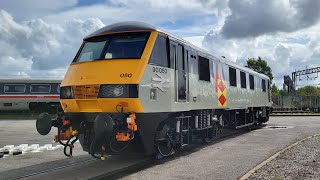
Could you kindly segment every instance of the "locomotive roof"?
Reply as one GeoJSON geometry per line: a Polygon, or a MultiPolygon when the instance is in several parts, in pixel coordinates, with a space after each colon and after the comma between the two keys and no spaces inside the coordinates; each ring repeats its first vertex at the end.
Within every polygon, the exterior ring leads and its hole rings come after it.
{"type": "Polygon", "coordinates": [[[62,79],[53,79],[37,78],[0,78],[0,83],[44,83],[42,84],[51,83],[61,83],[62,79]]]}
{"type": "Polygon", "coordinates": [[[223,62],[238,69],[242,70],[261,77],[269,79],[266,75],[258,73],[249,68],[241,66],[232,61],[225,59],[227,58],[217,57],[215,56],[211,53],[203,49],[198,47],[187,41],[181,38],[166,32],[158,29],[155,27],[149,24],[143,22],[135,21],[124,21],[126,22],[121,22],[109,25],[97,30],[84,38],[85,39],[95,36],[101,35],[114,32],[118,32],[139,31],[157,31],[166,34],[170,37],[175,39],[188,46],[191,47],[201,53],[200,54],[200,55],[222,62],[223,62]]]}
{"type": "Polygon", "coordinates": [[[154,30],[158,30],[153,26],[151,25],[143,22],[133,21],[124,21],[126,22],[121,22],[109,25],[99,29],[86,37],[83,39],[86,39],[90,37],[98,35],[103,34],[114,32],[134,31],[146,31],[150,30],[150,31],[154,30]]]}

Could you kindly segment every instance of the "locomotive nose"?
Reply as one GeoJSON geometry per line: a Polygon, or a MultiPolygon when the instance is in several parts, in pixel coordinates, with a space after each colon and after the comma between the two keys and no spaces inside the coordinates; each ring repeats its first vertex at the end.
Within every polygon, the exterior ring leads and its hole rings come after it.
{"type": "Polygon", "coordinates": [[[95,136],[97,139],[101,139],[109,136],[109,137],[113,135],[114,131],[114,122],[110,115],[106,113],[102,113],[102,114],[97,115],[94,121],[94,128],[95,136]]]}

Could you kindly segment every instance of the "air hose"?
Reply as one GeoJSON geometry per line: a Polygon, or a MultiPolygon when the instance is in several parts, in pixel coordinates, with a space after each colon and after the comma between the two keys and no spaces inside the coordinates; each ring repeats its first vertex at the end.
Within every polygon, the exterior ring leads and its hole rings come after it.
{"type": "Polygon", "coordinates": [[[67,140],[67,141],[65,145],[64,146],[64,154],[68,157],[72,157],[73,150],[74,146],[74,143],[78,140],[78,136],[72,136],[67,140]],[[69,154],[65,151],[67,151],[67,147],[71,148],[69,150],[69,154]],[[72,142],[71,140],[73,138],[75,137],[74,141],[73,139],[72,142]],[[71,141],[71,143],[69,142],[71,141]]]}
{"type": "Polygon", "coordinates": [[[110,142],[109,146],[110,144],[110,148],[113,152],[120,153],[121,152],[128,147],[132,140],[131,138],[129,141],[128,143],[127,141],[127,144],[123,146],[123,147],[118,150],[115,150],[112,146],[112,142],[116,142],[114,137],[110,142]]]}

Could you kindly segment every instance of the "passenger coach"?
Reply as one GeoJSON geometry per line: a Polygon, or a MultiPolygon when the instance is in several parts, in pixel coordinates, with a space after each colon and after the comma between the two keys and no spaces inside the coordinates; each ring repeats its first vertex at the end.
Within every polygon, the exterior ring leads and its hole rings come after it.
{"type": "Polygon", "coordinates": [[[170,155],[175,151],[193,143],[196,138],[208,142],[217,137],[218,133],[224,128],[240,128],[260,125],[268,120],[271,103],[270,98],[270,82],[268,77],[220,57],[216,57],[182,39],[159,30],[151,25],[139,22],[122,22],[102,28],[84,38],[83,42],[69,68],[61,85],[60,101],[63,111],[57,120],[52,121],[43,113],[37,121],[38,132],[46,135],[50,130],[49,124],[60,128],[56,140],[65,145],[65,155],[67,147],[73,147],[73,143],[79,138],[83,149],[96,157],[99,153],[102,159],[104,153],[112,154],[137,152],[148,154],[158,153],[163,156],[170,155]],[[68,139],[67,143],[61,142],[68,139]]]}
{"type": "Polygon", "coordinates": [[[0,111],[6,111],[4,112],[15,111],[33,111],[46,112],[56,110],[56,107],[60,104],[59,102],[60,86],[61,80],[55,79],[50,79],[20,78],[2,78],[0,81],[0,111]]]}

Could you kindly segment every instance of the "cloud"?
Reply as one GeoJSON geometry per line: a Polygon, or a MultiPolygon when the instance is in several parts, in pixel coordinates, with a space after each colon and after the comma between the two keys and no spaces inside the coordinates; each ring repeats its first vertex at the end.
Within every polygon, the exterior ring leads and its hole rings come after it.
{"type": "Polygon", "coordinates": [[[301,1],[295,0],[272,0],[268,1],[258,0],[248,0],[242,1],[230,0],[228,3],[229,13],[227,8],[225,8],[225,16],[221,17],[218,23],[205,35],[202,43],[204,47],[213,54],[217,56],[226,56],[229,60],[238,62],[237,63],[245,66],[247,58],[253,57],[257,58],[259,56],[266,60],[271,67],[275,78],[274,81],[280,87],[282,87],[283,79],[284,75],[291,75],[292,71],[304,69],[306,66],[311,67],[315,67],[319,66],[320,51],[319,34],[320,23],[318,23],[320,16],[320,1],[305,0],[301,1]]]}
{"type": "Polygon", "coordinates": [[[98,19],[93,19],[81,20],[75,19],[67,21],[61,22],[61,24],[48,24],[41,19],[37,19],[20,23],[16,22],[11,15],[6,12],[7,11],[0,10],[0,46],[2,47],[0,50],[0,69],[1,73],[0,76],[17,75],[40,76],[63,76],[66,69],[72,60],[81,43],[83,37],[92,32],[105,25],[98,19]]]}
{"type": "Polygon", "coordinates": [[[319,66],[320,62],[320,48],[318,48],[314,50],[310,58],[310,61],[307,63],[309,63],[309,67],[319,67],[320,65],[319,66]]]}
{"type": "Polygon", "coordinates": [[[223,0],[189,0],[187,3],[183,0],[169,1],[171,0],[110,0],[103,3],[87,6],[83,6],[75,8],[71,8],[54,14],[49,14],[43,18],[46,22],[59,23],[60,18],[65,20],[77,18],[82,19],[86,19],[92,17],[98,18],[104,22],[113,23],[121,21],[129,21],[133,20],[146,22],[155,25],[171,32],[179,29],[184,30],[184,34],[179,31],[183,36],[189,36],[193,35],[198,36],[210,31],[208,28],[201,28],[201,27],[210,25],[211,27],[219,20],[218,17],[222,14],[226,14],[225,10],[228,6],[227,1],[223,0]]]}
{"type": "MultiPolygon", "coordinates": [[[[163,1],[157,0],[153,1],[131,0],[113,0],[102,3],[85,6],[75,7],[76,0],[67,0],[65,4],[61,4],[60,1],[42,10],[43,3],[34,2],[34,0],[24,7],[35,6],[28,9],[35,12],[30,16],[21,10],[23,4],[19,4],[13,0],[1,4],[8,11],[0,10],[0,43],[9,49],[7,56],[0,57],[4,64],[9,57],[16,62],[11,64],[11,68],[16,70],[8,72],[4,68],[0,75],[13,75],[26,74],[30,76],[63,76],[66,69],[73,58],[82,41],[82,38],[104,25],[102,22],[112,23],[127,20],[138,20],[148,22],[157,26],[167,23],[170,26],[160,26],[164,29],[177,34],[183,37],[192,37],[188,40],[200,44],[202,36],[215,21],[208,16],[223,12],[214,6],[227,6],[227,3],[222,4],[222,1],[208,0],[193,0],[186,3],[182,0],[174,1],[163,1]],[[10,15],[7,11],[11,12],[15,16],[10,15]]],[[[44,1],[49,5],[55,2],[48,0],[44,1]]],[[[3,54],[4,49],[0,49],[0,54],[3,54]]]]}
{"type": "Polygon", "coordinates": [[[227,17],[223,26],[221,30],[222,35],[227,38],[239,38],[256,37],[265,34],[269,34],[277,32],[292,32],[312,26],[318,23],[320,16],[320,1],[310,0],[266,0],[249,0],[243,1],[229,0],[229,6],[231,13],[231,15],[227,17]]]}
{"type": "Polygon", "coordinates": [[[13,14],[15,18],[19,21],[23,21],[28,20],[35,18],[39,18],[42,16],[47,15],[52,13],[56,13],[63,10],[73,7],[77,4],[77,0],[40,0],[42,1],[36,0],[11,0],[7,1],[0,1],[0,5],[1,9],[4,9],[11,14],[13,14]]]}
{"type": "Polygon", "coordinates": [[[194,45],[198,47],[202,48],[203,42],[202,44],[204,37],[205,36],[193,36],[191,37],[187,37],[183,39],[188,40],[186,41],[190,42],[194,45]]]}
{"type": "Polygon", "coordinates": [[[320,1],[312,0],[245,0],[241,1],[233,0],[191,0],[187,2],[183,0],[170,1],[166,0],[100,0],[96,3],[92,2],[88,4],[77,0],[60,1],[56,0],[31,0],[26,2],[18,0],[0,1],[0,7],[7,11],[0,11],[0,65],[0,76],[5,74],[14,75],[41,76],[63,76],[68,66],[80,45],[82,38],[106,24],[110,24],[121,21],[135,20],[147,22],[178,36],[182,37],[198,46],[201,46],[216,56],[225,56],[230,60],[245,66],[247,58],[260,56],[268,61],[268,64],[272,67],[276,82],[281,83],[283,76],[289,74],[296,69],[303,69],[304,67],[319,66],[320,42],[319,28],[320,1]]]}
{"type": "Polygon", "coordinates": [[[273,82],[282,88],[283,78],[284,75],[291,75],[292,72],[296,70],[303,70],[306,66],[311,67],[319,67],[320,53],[320,43],[315,41],[319,36],[314,36],[312,32],[320,27],[318,24],[317,26],[292,33],[283,34],[285,33],[270,35],[263,35],[253,38],[227,39],[222,35],[220,30],[211,30],[204,38],[202,44],[208,51],[217,56],[226,56],[228,60],[236,62],[241,65],[246,65],[246,60],[251,57],[257,58],[259,56],[267,61],[273,72],[275,78],[273,82]],[[310,45],[312,41],[312,46],[310,45]]]}

